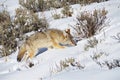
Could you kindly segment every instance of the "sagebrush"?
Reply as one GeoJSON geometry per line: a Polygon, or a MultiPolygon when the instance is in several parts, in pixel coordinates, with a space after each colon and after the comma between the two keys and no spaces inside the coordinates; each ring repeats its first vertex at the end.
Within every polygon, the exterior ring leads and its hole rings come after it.
{"type": "Polygon", "coordinates": [[[107,0],[79,0],[79,3],[83,5],[89,4],[97,2],[98,3],[106,1],[109,1],[107,0]]]}
{"type": "Polygon", "coordinates": [[[105,22],[107,18],[107,16],[106,16],[108,12],[106,11],[108,10],[103,9],[97,10],[95,9],[92,13],[87,11],[81,12],[76,18],[77,21],[75,22],[77,22],[75,26],[73,26],[71,27],[75,30],[74,31],[75,36],[80,38],[80,39],[84,38],[88,38],[93,36],[103,29],[107,24],[106,22],[105,24],[105,22]]]}
{"type": "Polygon", "coordinates": [[[0,44],[0,56],[5,56],[9,55],[15,51],[16,51],[18,44],[19,41],[23,40],[25,34],[32,31],[36,31],[43,30],[47,29],[49,25],[48,24],[46,19],[45,18],[41,18],[41,20],[38,16],[38,15],[31,11],[25,10],[27,9],[20,8],[16,9],[16,11],[15,17],[12,21],[9,13],[6,9],[2,9],[4,10],[0,12],[0,39],[1,37],[0,44]]]}
{"type": "Polygon", "coordinates": [[[72,67],[78,69],[84,69],[84,66],[80,64],[80,62],[75,60],[75,58],[70,57],[72,58],[67,58],[63,60],[60,61],[59,64],[55,64],[55,67],[51,69],[51,73],[57,73],[62,71],[66,69],[71,67],[72,69],[72,67]]]}
{"type": "Polygon", "coordinates": [[[92,38],[87,40],[87,44],[85,44],[84,50],[86,51],[90,48],[94,48],[98,43],[98,39],[97,41],[96,37],[94,37],[92,38]]]}
{"type": "Polygon", "coordinates": [[[14,21],[14,25],[17,26],[16,29],[17,33],[18,31],[18,36],[20,37],[25,33],[33,31],[38,31],[40,29],[47,29],[49,25],[46,19],[44,18],[42,18],[40,19],[37,14],[36,14],[32,11],[26,10],[28,9],[21,8],[17,8],[16,11],[16,13],[14,21]]]}
{"type": "Polygon", "coordinates": [[[0,12],[0,39],[1,37],[0,42],[1,47],[0,50],[0,56],[6,56],[10,54],[11,54],[11,52],[15,51],[17,46],[17,43],[14,32],[14,27],[12,26],[12,22],[10,18],[10,15],[8,11],[4,9],[4,10],[0,12]]]}
{"type": "Polygon", "coordinates": [[[67,2],[65,5],[64,3],[63,10],[62,8],[61,12],[63,15],[63,17],[68,17],[72,16],[73,12],[71,7],[67,2]]]}

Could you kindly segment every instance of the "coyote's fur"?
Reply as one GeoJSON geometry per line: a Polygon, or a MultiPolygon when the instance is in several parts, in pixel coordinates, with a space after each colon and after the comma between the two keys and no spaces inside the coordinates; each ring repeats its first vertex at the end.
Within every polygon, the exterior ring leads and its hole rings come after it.
{"type": "Polygon", "coordinates": [[[41,31],[42,32],[37,32],[29,37],[30,38],[27,38],[25,42],[24,42],[20,48],[17,58],[17,61],[21,61],[23,57],[27,54],[27,58],[24,59],[30,58],[33,58],[36,54],[39,48],[62,48],[66,47],[59,44],[67,45],[65,44],[71,45],[75,45],[75,42],[74,42],[70,33],[70,29],[66,30],[67,31],[63,31],[56,29],[47,29],[49,30],[41,31]]]}

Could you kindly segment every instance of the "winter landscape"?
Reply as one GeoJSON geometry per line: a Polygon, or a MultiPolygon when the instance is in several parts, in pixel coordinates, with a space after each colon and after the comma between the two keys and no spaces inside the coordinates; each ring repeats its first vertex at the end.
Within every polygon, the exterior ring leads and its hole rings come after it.
{"type": "MultiPolygon", "coordinates": [[[[65,8],[58,5],[56,9],[52,7],[49,9],[42,10],[36,9],[34,9],[32,13],[25,18],[24,18],[26,22],[22,25],[28,27],[32,17],[29,16],[36,14],[38,14],[37,18],[35,15],[35,19],[44,18],[46,19],[47,23],[40,24],[40,26],[45,24],[49,29],[53,28],[57,29],[62,30],[70,29],[73,36],[74,41],[76,42],[76,46],[67,46],[63,49],[45,49],[45,51],[41,52],[38,51],[37,56],[35,56],[30,60],[18,62],[17,60],[17,56],[19,51],[19,46],[21,46],[25,39],[23,39],[26,35],[29,36],[32,34],[34,34],[37,30],[41,30],[41,26],[40,28],[36,30],[30,29],[27,31],[23,31],[19,36],[19,31],[20,33],[23,28],[21,26],[22,21],[18,20],[18,17],[21,18],[22,14],[24,15],[29,14],[26,10],[28,7],[26,9],[25,5],[21,5],[20,1],[30,1],[28,0],[0,0],[0,41],[1,39],[0,46],[0,80],[120,80],[120,12],[120,0],[101,0],[101,2],[95,2],[84,4],[77,3],[79,2],[74,3],[75,0],[71,0],[69,1],[73,1],[66,10],[62,10],[65,8]],[[2,17],[1,15],[4,10],[8,11],[10,15],[11,25],[7,25],[7,22],[6,25],[14,28],[8,28],[8,32],[16,28],[18,29],[18,33],[19,37],[15,35],[16,46],[14,46],[15,50],[12,51],[13,47],[8,50],[8,48],[3,48],[3,47],[12,43],[13,45],[14,38],[12,37],[5,39],[3,39],[7,32],[3,31],[2,27],[6,27],[5,25],[1,25],[8,19],[2,17]],[[90,32],[85,28],[86,29],[82,29],[86,26],[90,27],[90,32]],[[20,8],[24,9],[23,12],[20,13],[20,8]],[[7,56],[7,51],[11,53],[7,56]],[[69,11],[67,14],[64,12],[68,10],[69,11]],[[87,30],[89,32],[83,32],[87,30]],[[84,27],[82,28],[78,29],[80,28],[78,27],[84,27]],[[28,13],[25,14],[25,11],[28,13]],[[95,19],[91,19],[91,17],[93,18],[95,19]],[[18,27],[20,26],[21,28],[18,27]],[[91,31],[94,30],[96,31],[91,31]],[[6,41],[5,43],[3,42],[6,41]],[[4,56],[3,54],[4,51],[4,56]]],[[[36,25],[32,27],[39,26],[39,23],[37,24],[36,25]]],[[[52,3],[58,0],[50,0],[53,1],[52,3]]],[[[67,4],[68,7],[68,1],[66,4],[67,4]]],[[[38,0],[34,0],[32,1],[36,1],[38,0]]],[[[79,0],[77,1],[81,1],[83,0],[79,0]]],[[[37,22],[36,19],[35,22],[37,22]]]]}

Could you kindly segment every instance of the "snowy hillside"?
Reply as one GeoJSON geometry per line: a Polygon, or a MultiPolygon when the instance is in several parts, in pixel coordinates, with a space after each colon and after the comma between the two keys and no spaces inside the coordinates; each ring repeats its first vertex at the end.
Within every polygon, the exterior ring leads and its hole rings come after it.
{"type": "MultiPolygon", "coordinates": [[[[44,14],[46,18],[47,18],[50,25],[50,28],[57,28],[63,30],[67,28],[71,28],[70,25],[75,25],[76,23],[75,19],[78,14],[83,11],[92,11],[95,9],[101,9],[105,8],[108,12],[107,16],[107,20],[110,24],[105,27],[105,29],[98,34],[93,37],[89,39],[94,39],[98,41],[97,45],[93,48],[89,47],[86,51],[85,48],[88,43],[88,39],[84,39],[80,41],[78,41],[77,46],[69,47],[64,48],[66,49],[54,49],[48,50],[40,54],[32,59],[33,64],[35,65],[30,68],[28,65],[28,62],[17,62],[16,58],[18,53],[18,50],[14,53],[8,56],[6,62],[6,57],[0,58],[0,80],[120,80],[120,33],[117,37],[118,32],[119,34],[120,32],[120,0],[111,0],[109,1],[98,3],[93,3],[89,5],[84,6],[80,6],[79,4],[72,5],[73,10],[73,14],[72,17],[65,18],[54,20],[52,17],[51,13],[54,12],[53,10],[49,11],[45,11],[44,13],[38,12],[39,16],[43,15],[44,14]],[[73,60],[73,62],[69,63],[68,61],[68,65],[66,68],[62,68],[60,63],[62,63],[62,61],[66,61],[69,60],[73,60]]],[[[7,0],[8,1],[4,4],[7,5],[12,18],[14,17],[14,11],[19,5],[18,0],[7,0]]],[[[0,0],[0,3],[3,3],[5,0],[0,0]]],[[[61,8],[56,10],[58,11],[59,12],[61,8]]]]}

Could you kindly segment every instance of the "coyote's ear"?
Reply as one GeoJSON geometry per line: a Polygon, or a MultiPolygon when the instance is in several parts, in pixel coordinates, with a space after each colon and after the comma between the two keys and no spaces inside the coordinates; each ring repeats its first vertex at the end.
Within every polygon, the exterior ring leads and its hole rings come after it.
{"type": "Polygon", "coordinates": [[[65,32],[68,34],[70,34],[70,29],[66,29],[65,32]]]}
{"type": "Polygon", "coordinates": [[[65,31],[64,29],[64,34],[65,38],[69,38],[68,37],[70,34],[70,29],[66,29],[65,31]]]}

